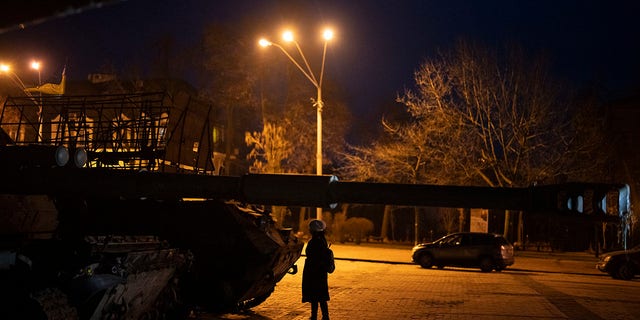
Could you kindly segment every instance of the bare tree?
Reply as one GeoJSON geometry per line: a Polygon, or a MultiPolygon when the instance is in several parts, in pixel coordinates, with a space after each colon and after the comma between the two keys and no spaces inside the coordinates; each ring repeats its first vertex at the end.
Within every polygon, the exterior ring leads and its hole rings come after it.
{"type": "Polygon", "coordinates": [[[442,222],[443,227],[444,227],[447,234],[451,233],[455,231],[458,223],[459,217],[459,213],[457,209],[453,208],[438,208],[442,222]]]}
{"type": "Polygon", "coordinates": [[[594,167],[576,167],[576,156],[596,149],[597,144],[581,137],[581,129],[572,118],[570,99],[550,74],[544,59],[527,57],[519,47],[511,47],[503,53],[461,42],[454,51],[423,63],[414,74],[415,88],[406,90],[398,99],[411,116],[409,121],[395,124],[383,122],[387,136],[369,147],[354,148],[352,154],[345,157],[345,172],[353,178],[412,183],[482,185],[494,187],[526,186],[541,181],[555,181],[569,174],[574,176],[580,172],[587,172],[594,167]]]}
{"type": "MultiPolygon", "coordinates": [[[[283,165],[292,152],[292,144],[286,137],[286,129],[274,123],[267,122],[264,125],[262,132],[245,133],[245,143],[252,148],[246,158],[252,161],[252,171],[259,173],[280,173],[288,171],[283,165]]],[[[277,224],[281,227],[285,216],[289,212],[287,207],[279,206],[272,206],[272,211],[277,224]]]]}
{"type": "MultiPolygon", "coordinates": [[[[425,141],[433,141],[428,145],[430,158],[438,159],[440,167],[445,169],[446,176],[459,180],[458,174],[462,174],[465,183],[501,187],[527,185],[534,182],[551,178],[567,172],[565,156],[570,152],[573,135],[568,115],[569,104],[559,91],[559,86],[548,73],[546,65],[542,59],[528,59],[520,49],[511,47],[503,57],[496,51],[461,43],[453,53],[423,64],[415,74],[416,90],[407,90],[399,100],[404,103],[421,128],[428,128],[425,141]]],[[[410,141],[421,144],[409,136],[410,141]]]]}
{"type": "Polygon", "coordinates": [[[286,172],[287,168],[283,168],[283,164],[292,153],[292,142],[286,138],[286,132],[285,128],[274,123],[264,123],[262,132],[245,133],[245,143],[252,148],[247,157],[249,159],[253,161],[252,164],[253,171],[264,173],[279,173],[286,172]]]}
{"type": "MultiPolygon", "coordinates": [[[[296,68],[286,56],[276,50],[262,50],[258,84],[264,121],[277,121],[287,128],[287,136],[291,141],[294,155],[288,161],[294,172],[307,173],[315,173],[316,135],[316,109],[312,101],[316,95],[316,89],[296,68]]],[[[346,133],[349,127],[351,116],[343,100],[344,92],[331,81],[331,73],[327,73],[323,87],[323,152],[323,167],[333,167],[339,154],[344,150],[346,133]]]]}

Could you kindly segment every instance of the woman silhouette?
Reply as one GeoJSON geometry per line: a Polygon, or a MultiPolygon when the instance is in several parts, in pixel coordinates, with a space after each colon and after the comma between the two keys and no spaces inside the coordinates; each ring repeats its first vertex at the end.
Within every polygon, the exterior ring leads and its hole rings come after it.
{"type": "Polygon", "coordinates": [[[328,245],[324,233],[326,225],[322,220],[312,220],[309,224],[309,229],[311,233],[312,237],[308,243],[305,251],[306,259],[303,271],[302,284],[302,302],[311,302],[311,320],[317,319],[318,304],[320,305],[322,316],[322,320],[329,320],[328,305],[327,303],[330,299],[328,289],[328,278],[327,267],[329,263],[327,253],[328,245]]]}

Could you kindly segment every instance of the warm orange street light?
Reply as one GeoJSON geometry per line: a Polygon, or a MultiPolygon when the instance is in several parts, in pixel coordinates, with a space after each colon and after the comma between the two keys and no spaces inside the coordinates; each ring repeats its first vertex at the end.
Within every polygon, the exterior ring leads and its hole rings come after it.
{"type": "Polygon", "coordinates": [[[293,34],[292,32],[287,30],[287,31],[284,32],[282,37],[284,41],[289,42],[293,41],[293,34]]]}
{"type": "Polygon", "coordinates": [[[7,74],[10,79],[21,89],[24,90],[26,87],[22,80],[18,77],[18,75],[13,72],[11,66],[7,64],[0,64],[0,72],[7,74]]]}
{"type": "MultiPolygon", "coordinates": [[[[42,137],[42,124],[43,120],[42,107],[42,94],[40,91],[39,95],[40,99],[38,115],[38,140],[39,142],[42,137]]],[[[39,61],[33,60],[30,65],[30,67],[38,72],[38,86],[42,86],[41,79],[41,64],[39,61]]]]}
{"type": "Polygon", "coordinates": [[[323,38],[326,40],[331,40],[333,37],[333,31],[330,29],[325,29],[323,33],[323,38]]]}
{"type": "Polygon", "coordinates": [[[41,64],[39,61],[35,61],[35,60],[31,62],[30,67],[38,72],[38,85],[41,85],[41,74],[40,70],[41,68],[41,64]]]}
{"type": "MultiPolygon", "coordinates": [[[[299,45],[295,40],[293,32],[286,30],[282,36],[284,41],[294,43],[305,65],[306,70],[302,67],[298,61],[292,57],[284,47],[278,44],[265,39],[260,39],[259,43],[262,47],[273,46],[277,46],[317,89],[317,98],[314,104],[317,111],[317,137],[316,160],[316,175],[322,175],[322,111],[323,107],[322,94],[322,83],[324,71],[326,53],[328,41],[333,38],[333,31],[327,28],[323,33],[324,43],[321,67],[319,77],[319,81],[315,76],[304,54],[299,45]]],[[[316,218],[322,220],[322,208],[317,208],[316,214],[316,218]]]]}

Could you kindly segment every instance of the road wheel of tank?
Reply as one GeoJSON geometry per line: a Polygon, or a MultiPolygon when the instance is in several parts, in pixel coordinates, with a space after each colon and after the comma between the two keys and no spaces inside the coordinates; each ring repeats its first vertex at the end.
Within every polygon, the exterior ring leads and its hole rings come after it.
{"type": "Polygon", "coordinates": [[[494,267],[493,260],[491,257],[485,257],[487,256],[480,258],[480,268],[482,272],[490,272],[492,271],[494,267]]]}
{"type": "Polygon", "coordinates": [[[430,253],[426,253],[424,254],[423,254],[419,257],[418,262],[422,268],[426,268],[428,269],[432,267],[434,263],[434,260],[430,253]]]}
{"type": "Polygon", "coordinates": [[[57,288],[48,288],[31,294],[31,298],[38,303],[42,311],[46,316],[47,319],[68,319],[72,320],[79,319],[77,310],[69,304],[67,295],[57,288]]]}
{"type": "Polygon", "coordinates": [[[631,280],[634,276],[634,272],[632,264],[630,262],[626,262],[622,264],[621,264],[618,270],[617,275],[618,273],[618,278],[624,280],[631,280]]]}

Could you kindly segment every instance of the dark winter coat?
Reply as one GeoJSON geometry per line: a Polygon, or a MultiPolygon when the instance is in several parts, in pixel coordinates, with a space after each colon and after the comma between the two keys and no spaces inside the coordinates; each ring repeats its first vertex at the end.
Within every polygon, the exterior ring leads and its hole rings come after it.
{"type": "Polygon", "coordinates": [[[323,232],[314,234],[312,238],[308,243],[305,251],[306,257],[302,278],[302,302],[329,301],[327,265],[328,264],[326,252],[327,247],[327,243],[323,232]]]}

